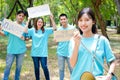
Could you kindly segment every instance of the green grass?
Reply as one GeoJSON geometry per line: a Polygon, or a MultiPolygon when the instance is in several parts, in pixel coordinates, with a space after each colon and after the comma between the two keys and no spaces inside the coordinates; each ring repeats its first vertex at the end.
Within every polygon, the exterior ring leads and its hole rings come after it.
{"type": "MultiPolygon", "coordinates": [[[[59,80],[59,76],[57,59],[56,50],[57,45],[56,44],[53,40],[53,36],[54,35],[50,36],[49,40],[48,44],[49,42],[48,52],[49,50],[48,65],[50,74],[51,80],[59,80]]],[[[28,49],[27,51],[25,55],[25,56],[22,68],[21,75],[21,80],[35,80],[34,73],[34,69],[33,62],[30,55],[31,45],[31,41],[27,41],[27,43],[26,41],[28,49]]],[[[5,65],[6,52],[7,38],[5,37],[0,37],[0,80],[2,79],[4,71],[5,65]]],[[[110,32],[108,34],[110,38],[110,42],[113,52],[117,54],[120,54],[120,35],[114,33],[114,34],[110,32]]],[[[14,79],[15,65],[15,61],[14,64],[12,66],[9,78],[11,78],[8,80],[12,80],[14,79]]],[[[70,80],[69,77],[70,77],[69,72],[66,64],[65,75],[65,80],[70,80]]],[[[119,78],[118,80],[120,80],[120,67],[117,66],[116,69],[116,73],[119,78]]],[[[41,68],[40,67],[40,72],[41,80],[45,80],[43,72],[41,68]]]]}

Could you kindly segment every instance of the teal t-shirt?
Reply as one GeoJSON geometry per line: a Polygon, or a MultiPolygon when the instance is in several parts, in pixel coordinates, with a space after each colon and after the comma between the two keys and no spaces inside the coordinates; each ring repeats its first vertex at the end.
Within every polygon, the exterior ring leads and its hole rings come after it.
{"type": "Polygon", "coordinates": [[[53,33],[53,29],[51,28],[45,28],[44,34],[43,32],[42,34],[42,30],[38,30],[36,33],[35,28],[32,28],[28,30],[28,35],[31,36],[32,40],[32,45],[31,56],[34,57],[47,57],[48,55],[48,39],[49,35],[53,33]]]}
{"type": "MultiPolygon", "coordinates": [[[[68,57],[69,55],[68,50],[69,52],[68,47],[69,45],[69,41],[64,41],[62,42],[58,42],[57,51],[57,53],[59,56],[63,56],[68,57]]],[[[69,26],[67,28],[63,28],[62,25],[59,29],[58,27],[58,30],[68,30],[75,29],[75,27],[71,25],[67,25],[69,26]]]]}
{"type": "MultiPolygon", "coordinates": [[[[84,45],[93,53],[91,54],[88,50],[87,51],[85,47],[82,47],[84,46],[80,44],[78,54],[78,59],[75,66],[74,65],[73,71],[71,77],[71,79],[69,80],[80,80],[80,78],[82,74],[83,73],[87,71],[92,73],[95,76],[99,76],[103,75],[104,71],[104,70],[100,63],[98,63],[101,62],[103,65],[104,63],[104,59],[106,59],[107,63],[111,62],[111,61],[115,60],[115,57],[112,52],[109,42],[104,36],[100,36],[99,41],[97,47],[96,53],[95,54],[98,60],[99,60],[99,62],[98,61],[94,58],[93,58],[92,54],[94,54],[98,38],[98,37],[97,33],[95,36],[88,38],[82,38],[82,40],[81,40],[84,45]]],[[[74,43],[73,45],[71,40],[70,44],[69,49],[70,47],[70,54],[72,54],[74,43]]]]}
{"type": "MultiPolygon", "coordinates": [[[[9,54],[21,54],[26,52],[26,46],[25,41],[18,37],[8,32],[4,31],[4,34],[9,37],[8,38],[7,53],[9,54]]],[[[24,28],[25,24],[24,23],[21,24],[24,28]]]]}

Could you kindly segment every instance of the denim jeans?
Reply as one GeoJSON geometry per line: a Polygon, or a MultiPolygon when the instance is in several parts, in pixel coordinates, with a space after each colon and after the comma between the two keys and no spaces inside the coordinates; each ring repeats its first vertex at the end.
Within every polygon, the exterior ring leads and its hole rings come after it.
{"type": "Polygon", "coordinates": [[[40,70],[40,64],[39,64],[41,61],[41,65],[45,76],[46,80],[50,80],[48,67],[47,66],[47,57],[32,57],[34,65],[34,69],[36,80],[40,80],[40,73],[39,68],[40,70]]]}
{"type": "Polygon", "coordinates": [[[7,54],[6,59],[6,66],[4,72],[4,76],[3,80],[9,80],[9,78],[10,70],[15,58],[16,58],[16,67],[14,80],[19,80],[21,69],[24,56],[24,53],[20,54],[7,54]]]}
{"type": "Polygon", "coordinates": [[[58,60],[59,72],[60,80],[64,80],[64,75],[65,63],[65,59],[66,61],[67,62],[70,73],[71,75],[72,71],[72,68],[69,61],[69,57],[61,56],[58,55],[58,60]]]}

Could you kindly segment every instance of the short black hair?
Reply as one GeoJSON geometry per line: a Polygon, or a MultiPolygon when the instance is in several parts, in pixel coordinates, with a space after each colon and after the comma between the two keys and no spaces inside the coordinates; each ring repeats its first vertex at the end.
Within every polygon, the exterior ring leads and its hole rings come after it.
{"type": "Polygon", "coordinates": [[[28,16],[27,12],[24,10],[21,10],[17,11],[16,15],[23,13],[25,16],[28,16]]]}
{"type": "Polygon", "coordinates": [[[62,13],[61,15],[60,13],[59,20],[61,16],[66,16],[64,17],[68,18],[66,14],[62,13]]]}

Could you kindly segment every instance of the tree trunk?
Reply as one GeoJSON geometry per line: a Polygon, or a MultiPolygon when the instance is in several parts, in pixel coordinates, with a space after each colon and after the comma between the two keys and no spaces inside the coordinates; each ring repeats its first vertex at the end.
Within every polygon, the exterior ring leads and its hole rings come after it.
{"type": "Polygon", "coordinates": [[[117,34],[120,34],[120,26],[117,26],[117,34]]]}
{"type": "Polygon", "coordinates": [[[29,0],[29,6],[27,7],[33,7],[33,0],[29,0]]]}
{"type": "MultiPolygon", "coordinates": [[[[30,20],[28,27],[28,28],[32,28],[32,27],[34,20],[30,20]]],[[[33,7],[33,1],[35,0],[29,0],[29,6],[27,7],[33,7]]]]}
{"type": "Polygon", "coordinates": [[[114,0],[117,6],[119,15],[120,15],[120,0],[114,0]]]}
{"type": "Polygon", "coordinates": [[[103,35],[109,39],[107,34],[106,31],[106,26],[103,19],[102,18],[102,17],[98,8],[95,7],[94,9],[99,22],[101,30],[103,35]]]}
{"type": "Polygon", "coordinates": [[[7,19],[11,16],[14,9],[16,5],[18,0],[16,0],[13,7],[10,12],[8,16],[7,15],[7,19]]]}
{"type": "Polygon", "coordinates": [[[19,1],[20,0],[16,0],[12,9],[11,10],[10,14],[8,15],[7,19],[11,16],[13,11],[14,11],[14,9],[17,4],[18,2],[18,4],[23,11],[24,9],[19,1]]]}
{"type": "Polygon", "coordinates": [[[92,1],[92,2],[94,9],[96,15],[98,19],[98,23],[99,22],[102,33],[105,37],[109,39],[109,38],[106,32],[106,26],[104,21],[100,13],[100,11],[99,7],[101,4],[101,0],[95,0],[97,1],[93,0],[92,1]]]}
{"type": "MultiPolygon", "coordinates": [[[[120,16],[120,0],[114,0],[117,6],[118,13],[120,16]]],[[[119,21],[120,23],[119,19],[120,20],[119,18],[116,26],[117,26],[117,34],[120,34],[120,25],[119,21]]]]}
{"type": "Polygon", "coordinates": [[[117,34],[120,34],[120,25],[119,21],[120,23],[120,18],[118,16],[117,21],[117,26],[116,24],[117,28],[117,34]]]}
{"type": "Polygon", "coordinates": [[[19,0],[17,2],[21,9],[24,10],[24,9],[19,0]]]}

